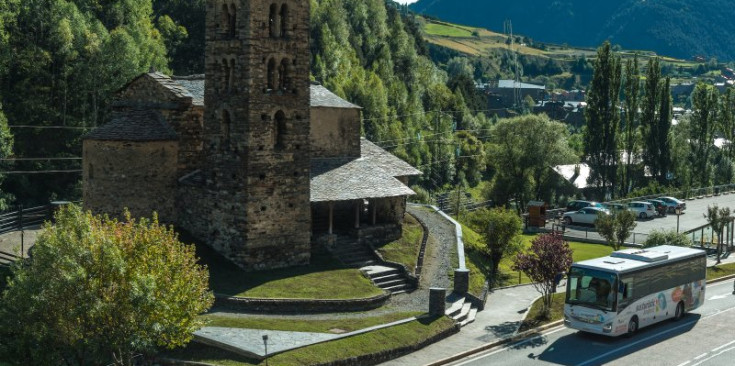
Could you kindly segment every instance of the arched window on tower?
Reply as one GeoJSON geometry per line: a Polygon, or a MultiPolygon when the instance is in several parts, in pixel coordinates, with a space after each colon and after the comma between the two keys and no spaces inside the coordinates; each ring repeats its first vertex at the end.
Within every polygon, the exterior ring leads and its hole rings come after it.
{"type": "Polygon", "coordinates": [[[290,71],[289,73],[290,62],[288,59],[284,58],[281,62],[279,66],[279,81],[278,86],[279,90],[286,90],[290,88],[290,71]]]}
{"type": "Polygon", "coordinates": [[[237,24],[237,12],[236,8],[234,4],[230,4],[229,23],[229,35],[234,38],[236,34],[237,24]]]}
{"type": "Polygon", "coordinates": [[[220,24],[221,22],[221,29],[220,27],[221,32],[225,34],[229,34],[230,30],[229,31],[230,20],[231,16],[230,15],[229,8],[227,4],[223,4],[222,7],[221,19],[220,24]]]}
{"type": "Polygon", "coordinates": [[[273,139],[274,149],[278,150],[282,150],[285,146],[286,122],[286,117],[284,112],[279,110],[274,116],[273,125],[273,139]]]}
{"type": "Polygon", "coordinates": [[[231,122],[230,114],[228,110],[222,110],[221,131],[222,136],[221,143],[221,150],[228,150],[230,147],[231,122]]]}
{"type": "Polygon", "coordinates": [[[288,8],[286,4],[281,5],[280,14],[280,37],[285,37],[286,35],[288,20],[288,8]]]}
{"type": "Polygon", "coordinates": [[[277,5],[274,3],[270,5],[269,20],[269,26],[270,36],[273,37],[277,37],[279,33],[278,26],[278,9],[277,5]]]}
{"type": "Polygon", "coordinates": [[[271,58],[268,62],[267,69],[267,87],[266,85],[267,90],[271,90],[275,89],[276,83],[276,63],[275,59],[271,58]]]}
{"type": "Polygon", "coordinates": [[[230,79],[231,75],[230,64],[227,59],[223,59],[222,62],[222,71],[224,79],[223,82],[223,89],[227,92],[231,91],[230,90],[230,79]]]}

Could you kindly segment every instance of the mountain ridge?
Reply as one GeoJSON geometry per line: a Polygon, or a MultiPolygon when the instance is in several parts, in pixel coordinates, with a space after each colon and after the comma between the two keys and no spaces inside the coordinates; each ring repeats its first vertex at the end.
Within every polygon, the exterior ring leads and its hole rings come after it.
{"type": "Polygon", "coordinates": [[[409,6],[416,13],[434,16],[446,21],[498,30],[502,30],[504,20],[509,19],[513,22],[514,33],[521,34],[543,42],[573,44],[577,46],[596,47],[606,39],[627,49],[643,49],[680,58],[690,58],[695,56],[716,57],[723,60],[735,60],[735,43],[730,42],[730,35],[735,33],[735,23],[729,20],[735,18],[735,0],[625,0],[618,2],[579,0],[499,0],[490,2],[485,0],[421,0],[409,6]]]}

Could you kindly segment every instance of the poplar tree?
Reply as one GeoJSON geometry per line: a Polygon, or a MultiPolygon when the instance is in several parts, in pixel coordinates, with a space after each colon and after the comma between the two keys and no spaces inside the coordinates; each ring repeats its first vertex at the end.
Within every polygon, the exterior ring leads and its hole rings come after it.
{"type": "Polygon", "coordinates": [[[735,89],[729,87],[721,97],[719,120],[719,125],[718,129],[724,139],[730,142],[724,147],[725,154],[731,161],[735,159],[735,139],[735,89]]]}
{"type": "Polygon", "coordinates": [[[689,132],[690,153],[689,157],[689,161],[692,173],[689,182],[691,187],[698,187],[709,186],[712,178],[712,165],[710,160],[713,148],[715,127],[717,119],[718,109],[718,90],[712,86],[700,82],[696,87],[692,95],[693,113],[691,117],[689,132]]]}
{"type": "Polygon", "coordinates": [[[650,171],[654,177],[658,177],[660,174],[659,160],[660,162],[659,145],[660,141],[659,124],[657,120],[657,111],[659,107],[660,93],[661,70],[658,58],[651,58],[648,63],[644,88],[644,94],[642,102],[641,124],[643,145],[643,163],[650,171]]]}
{"type": "Polygon", "coordinates": [[[625,79],[624,90],[625,104],[624,102],[625,118],[625,122],[621,132],[623,136],[623,147],[626,154],[626,160],[621,169],[621,195],[625,195],[628,191],[631,185],[633,156],[636,152],[636,138],[638,122],[638,114],[640,87],[640,73],[638,65],[638,55],[636,54],[633,60],[628,59],[625,69],[626,78],[625,79]]]}
{"type": "Polygon", "coordinates": [[[597,185],[598,189],[609,189],[610,194],[615,194],[617,175],[617,166],[620,159],[618,149],[617,133],[619,129],[620,118],[619,105],[619,93],[621,86],[621,62],[619,57],[614,55],[611,49],[610,43],[606,41],[597,51],[597,58],[594,63],[594,72],[587,98],[588,105],[585,112],[587,124],[584,136],[584,153],[591,170],[590,180],[597,185]]]}
{"type": "Polygon", "coordinates": [[[657,177],[660,183],[664,183],[667,178],[667,174],[671,169],[671,142],[670,135],[672,115],[672,103],[670,89],[670,77],[667,77],[660,89],[660,94],[659,98],[660,102],[657,119],[657,134],[658,132],[656,148],[658,148],[657,159],[657,166],[659,170],[657,177]]]}

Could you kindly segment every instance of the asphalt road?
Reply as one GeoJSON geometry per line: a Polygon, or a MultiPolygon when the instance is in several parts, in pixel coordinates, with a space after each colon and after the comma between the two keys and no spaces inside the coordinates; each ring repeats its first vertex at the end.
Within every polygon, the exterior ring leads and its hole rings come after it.
{"type": "Polygon", "coordinates": [[[451,364],[456,366],[463,365],[479,366],[484,365],[558,365],[573,366],[616,365],[622,366],[637,365],[695,366],[729,366],[735,364],[735,332],[733,328],[735,321],[735,298],[732,280],[707,286],[706,300],[704,305],[688,314],[678,322],[668,320],[640,330],[637,334],[631,337],[611,338],[583,333],[563,327],[553,328],[539,336],[502,347],[496,348],[451,364]]]}

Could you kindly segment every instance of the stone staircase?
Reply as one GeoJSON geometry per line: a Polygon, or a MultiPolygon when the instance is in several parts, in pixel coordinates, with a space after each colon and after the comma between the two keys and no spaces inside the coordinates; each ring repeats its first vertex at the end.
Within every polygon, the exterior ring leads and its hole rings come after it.
{"type": "Polygon", "coordinates": [[[340,237],[330,251],[334,257],[344,264],[351,267],[363,267],[379,263],[379,258],[373,253],[371,249],[354,241],[354,239],[340,237]]]}
{"type": "Polygon", "coordinates": [[[360,269],[372,280],[374,284],[382,289],[390,292],[393,294],[408,292],[414,290],[413,286],[403,274],[402,272],[397,269],[385,266],[377,265],[369,265],[360,269]]]}
{"type": "Polygon", "coordinates": [[[447,297],[448,306],[445,312],[445,314],[453,319],[461,325],[459,326],[464,326],[474,321],[478,310],[478,308],[470,302],[465,300],[466,297],[453,293],[447,297]]]}

